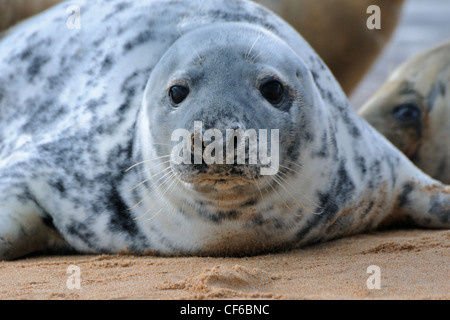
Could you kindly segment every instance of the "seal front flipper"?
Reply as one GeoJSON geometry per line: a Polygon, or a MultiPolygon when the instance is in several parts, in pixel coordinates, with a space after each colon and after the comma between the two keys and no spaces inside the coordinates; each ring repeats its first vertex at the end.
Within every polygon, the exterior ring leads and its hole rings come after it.
{"type": "Polygon", "coordinates": [[[24,188],[18,185],[9,185],[4,181],[8,179],[0,177],[0,260],[10,260],[36,252],[45,251],[64,247],[65,242],[56,230],[52,225],[52,220],[38,204],[30,192],[24,192],[24,188]]]}
{"type": "Polygon", "coordinates": [[[450,187],[432,179],[424,175],[422,179],[409,179],[401,183],[397,197],[397,201],[392,216],[388,217],[389,222],[396,223],[402,223],[410,225],[428,228],[446,229],[450,228],[450,187]]]}

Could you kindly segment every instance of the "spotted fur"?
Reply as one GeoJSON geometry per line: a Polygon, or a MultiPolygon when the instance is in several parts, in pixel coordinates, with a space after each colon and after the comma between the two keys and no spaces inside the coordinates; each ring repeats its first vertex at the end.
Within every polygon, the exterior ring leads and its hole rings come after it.
{"type": "Polygon", "coordinates": [[[152,252],[161,254],[244,255],[297,247],[375,228],[384,223],[405,220],[424,227],[449,228],[449,189],[423,174],[396,149],[351,110],[344,94],[325,65],[304,40],[280,18],[254,3],[240,0],[120,1],[101,0],[64,3],[15,27],[0,42],[0,259],[11,259],[38,251],[73,251],[87,253],[152,252]],[[282,167],[276,177],[262,177],[254,165],[176,165],[168,161],[171,148],[170,134],[177,128],[192,130],[195,119],[203,121],[205,128],[280,129],[282,167]],[[286,96],[276,109],[258,92],[262,80],[273,76],[284,84],[286,96]],[[176,109],[170,106],[167,91],[173,81],[182,81],[191,87],[188,98],[176,109]],[[82,30],[67,30],[65,6],[79,4],[82,15],[82,30]]]}

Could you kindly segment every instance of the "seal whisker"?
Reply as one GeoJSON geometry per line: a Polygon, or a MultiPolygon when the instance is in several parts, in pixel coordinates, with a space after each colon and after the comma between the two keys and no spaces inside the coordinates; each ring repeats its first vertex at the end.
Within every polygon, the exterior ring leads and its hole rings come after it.
{"type": "Polygon", "coordinates": [[[262,50],[262,51],[250,59],[251,62],[255,63],[257,62],[257,58],[264,52],[266,51],[264,50],[262,50]]]}
{"type": "Polygon", "coordinates": [[[159,157],[146,160],[139,162],[133,165],[126,170],[124,171],[127,172],[136,167],[143,164],[147,163],[151,161],[155,161],[161,159],[169,157],[171,157],[170,153],[169,155],[167,155],[159,157]]]}
{"type": "MultiPolygon", "coordinates": [[[[178,208],[179,203],[181,199],[179,199],[174,205],[172,210],[169,216],[170,217],[172,216],[174,211],[177,206],[178,208]]],[[[176,188],[181,181],[181,179],[175,175],[175,178],[178,179],[178,182],[174,189],[176,188]]],[[[183,204],[182,208],[183,210],[185,200],[183,198],[183,204]]],[[[181,211],[182,213],[182,210],[181,211]]]]}
{"type": "MultiPolygon", "coordinates": [[[[177,200],[169,216],[173,216],[172,215],[175,209],[175,206],[176,208],[181,200],[183,201],[183,207],[184,205],[184,201],[186,200],[182,199],[178,199],[178,202],[177,200]]],[[[174,173],[175,178],[178,180],[177,186],[175,188],[177,187],[180,182],[182,182],[180,178],[178,177],[176,173],[174,173]]]]}
{"type": "Polygon", "coordinates": [[[158,175],[171,168],[170,166],[169,166],[155,174],[148,178],[144,180],[128,191],[130,192],[134,190],[145,183],[158,175]]]}
{"type": "MultiPolygon", "coordinates": [[[[273,191],[277,193],[283,202],[287,209],[288,208],[293,214],[293,211],[287,204],[285,200],[282,196],[272,185],[269,181],[267,181],[270,187],[271,187],[273,191]]],[[[273,180],[274,181],[278,183],[279,184],[274,178],[275,177],[271,176],[273,180]]]]}
{"type": "Polygon", "coordinates": [[[257,43],[264,35],[263,33],[260,33],[250,48],[248,52],[245,56],[245,59],[248,59],[249,58],[251,53],[253,49],[257,43]]]}
{"type": "Polygon", "coordinates": [[[251,59],[252,62],[255,63],[257,62],[258,57],[259,57],[264,53],[268,51],[265,49],[262,50],[256,55],[252,58],[251,59]]]}
{"type": "Polygon", "coordinates": [[[183,198],[182,205],[180,211],[181,214],[183,214],[184,210],[183,212],[184,208],[185,203],[186,205],[186,200],[184,199],[183,198]]]}
{"type": "MultiPolygon", "coordinates": [[[[304,177],[309,179],[313,181],[316,181],[316,179],[302,172],[296,171],[291,168],[288,169],[290,169],[295,172],[304,177]]],[[[288,163],[292,164],[298,167],[298,168],[303,170],[305,168],[302,165],[288,160],[286,159],[284,159],[282,160],[288,163]]],[[[284,166],[283,167],[287,168],[289,167],[284,166]]]]}
{"type": "MultiPolygon", "coordinates": [[[[261,33],[260,34],[253,44],[247,54],[246,52],[245,59],[248,59],[250,55],[252,50],[256,44],[264,35],[265,34],[261,33]]],[[[257,59],[261,54],[266,52],[268,50],[264,49],[257,54],[257,55],[250,59],[251,62],[256,63],[257,61],[257,59]]],[[[266,30],[269,31],[272,26],[272,24],[268,24],[270,25],[267,25],[266,30]]]]}
{"type": "Polygon", "coordinates": [[[177,208],[178,203],[179,202],[176,202],[173,207],[169,215],[170,218],[173,214],[173,211],[174,213],[176,206],[177,208]]]}
{"type": "MultiPolygon", "coordinates": [[[[263,196],[259,185],[254,178],[255,183],[257,186],[259,190],[261,195],[261,199],[263,200],[263,196]]],[[[270,199],[271,197],[271,201],[274,206],[275,208],[276,206],[271,196],[270,195],[269,193],[270,199]]],[[[266,188],[266,191],[268,194],[267,190],[266,188]]],[[[266,208],[267,210],[267,206],[266,204],[266,208]]],[[[278,207],[277,210],[278,212],[278,207]]]]}
{"type": "MultiPolygon", "coordinates": [[[[201,62],[205,61],[205,58],[201,56],[197,50],[188,43],[187,44],[190,48],[197,56],[198,57],[200,62],[201,62]]],[[[181,37],[183,37],[183,34],[179,28],[176,28],[176,30],[180,36],[181,37]]]]}
{"type": "Polygon", "coordinates": [[[150,167],[144,170],[139,172],[139,174],[143,174],[148,172],[157,167],[161,165],[163,165],[171,162],[171,160],[169,160],[162,162],[157,164],[157,165],[150,167]]]}
{"type": "MultiPolygon", "coordinates": [[[[156,190],[162,185],[168,181],[166,180],[170,178],[166,178],[164,181],[153,190],[149,193],[139,202],[134,206],[128,209],[130,211],[134,209],[138,206],[144,201],[156,190]]],[[[158,182],[159,181],[171,173],[172,172],[169,172],[165,174],[157,180],[154,182],[158,182]]],[[[147,187],[146,191],[150,190],[150,189],[153,184],[148,188],[147,187]]]]}
{"type": "MultiPolygon", "coordinates": [[[[261,188],[259,184],[254,177],[253,180],[259,191],[261,198],[261,199],[264,204],[264,199],[261,188]]],[[[265,208],[267,210],[268,205],[266,203],[265,208]]],[[[272,203],[275,207],[275,205],[272,199],[271,200],[272,203]]],[[[267,188],[266,191],[267,193],[267,188]]],[[[270,194],[269,195],[270,197],[270,194]]]]}
{"type": "Polygon", "coordinates": [[[261,199],[264,203],[264,200],[261,189],[258,183],[254,177],[252,178],[259,191],[261,198],[261,199]]]}
{"type": "Polygon", "coordinates": [[[285,159],[283,159],[283,161],[294,165],[300,168],[301,169],[305,168],[302,166],[302,165],[292,161],[285,159]]]}
{"type": "MultiPolygon", "coordinates": [[[[164,197],[165,195],[168,191],[174,184],[176,182],[178,183],[172,188],[171,192],[177,187],[180,181],[179,178],[177,182],[176,176],[174,173],[169,179],[171,182],[163,192],[160,196],[160,198],[164,197]]],[[[155,217],[159,215],[159,214],[167,205],[170,199],[167,199],[163,206],[158,210],[158,212],[149,219],[148,218],[149,221],[154,219],[155,217]]],[[[147,209],[145,213],[144,212],[144,216],[146,215],[155,207],[156,203],[157,202],[153,203],[151,207],[147,209]]]]}
{"type": "MultiPolygon", "coordinates": [[[[159,210],[159,211],[150,218],[147,220],[150,221],[156,218],[163,210],[168,204],[170,199],[168,198],[165,203],[159,210]]],[[[174,178],[171,179],[173,180],[171,184],[165,191],[161,197],[163,197],[167,192],[172,185],[176,182],[177,182],[173,188],[172,188],[171,192],[176,189],[180,181],[178,178],[178,181],[174,178]]]]}
{"type": "MultiPolygon", "coordinates": [[[[166,191],[170,188],[175,180],[173,178],[174,174],[172,174],[172,175],[165,179],[166,180],[162,183],[156,188],[150,193],[152,193],[157,190],[161,188],[160,187],[168,182],[172,182],[165,190],[163,193],[163,195],[164,195],[166,191]]],[[[151,210],[154,206],[155,206],[156,202],[153,202],[153,203],[150,208],[149,208],[140,216],[134,219],[135,221],[140,219],[146,216],[151,210]]],[[[148,198],[148,197],[149,196],[145,197],[148,198]]],[[[144,198],[143,200],[145,200],[144,198]]]]}
{"type": "Polygon", "coordinates": [[[264,188],[266,192],[269,196],[270,200],[271,200],[272,204],[278,213],[280,216],[281,214],[281,212],[273,200],[273,199],[270,193],[267,189],[267,187],[264,187],[264,188]]]}
{"type": "MultiPolygon", "coordinates": [[[[305,178],[309,179],[313,181],[315,181],[317,180],[313,178],[307,175],[306,175],[303,173],[289,167],[285,166],[281,164],[279,164],[279,166],[285,169],[293,172],[300,175],[301,176],[305,178]]],[[[286,174],[281,171],[280,172],[287,176],[286,174]]]]}
{"type": "MultiPolygon", "coordinates": [[[[305,199],[306,200],[310,202],[314,205],[318,207],[320,207],[316,202],[308,198],[305,194],[300,191],[297,190],[298,189],[285,179],[279,175],[277,173],[277,177],[290,186],[291,188],[296,190],[302,195],[305,199]]],[[[279,173],[283,174],[284,176],[288,178],[289,176],[286,174],[280,171],[279,173]]]]}
{"type": "MultiPolygon", "coordinates": [[[[281,187],[285,190],[298,205],[305,210],[315,215],[319,215],[324,212],[322,212],[318,213],[308,208],[308,207],[297,200],[292,193],[291,193],[280,183],[279,183],[281,187]]],[[[285,182],[284,183],[289,185],[291,188],[295,188],[292,185],[280,176],[276,175],[276,178],[275,176],[273,177],[276,182],[278,177],[280,179],[285,182]]],[[[315,206],[321,208],[315,202],[307,198],[304,194],[300,193],[305,199],[315,205],[315,206]]]]}

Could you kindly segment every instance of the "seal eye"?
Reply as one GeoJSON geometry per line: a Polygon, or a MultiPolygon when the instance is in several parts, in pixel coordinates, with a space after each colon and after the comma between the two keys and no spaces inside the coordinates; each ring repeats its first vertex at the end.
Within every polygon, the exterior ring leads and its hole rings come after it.
{"type": "Polygon", "coordinates": [[[176,86],[172,86],[169,91],[169,95],[171,99],[172,104],[175,106],[181,103],[185,100],[189,93],[189,88],[185,87],[186,86],[174,85],[176,86]]]}
{"type": "Polygon", "coordinates": [[[273,105],[277,105],[278,104],[282,101],[284,90],[283,85],[278,81],[273,80],[275,81],[270,81],[262,85],[260,89],[261,94],[263,95],[265,99],[273,105]]]}
{"type": "Polygon", "coordinates": [[[413,102],[409,102],[398,105],[394,108],[392,112],[393,116],[397,121],[402,122],[414,122],[420,120],[421,116],[421,111],[417,104],[413,102]]]}

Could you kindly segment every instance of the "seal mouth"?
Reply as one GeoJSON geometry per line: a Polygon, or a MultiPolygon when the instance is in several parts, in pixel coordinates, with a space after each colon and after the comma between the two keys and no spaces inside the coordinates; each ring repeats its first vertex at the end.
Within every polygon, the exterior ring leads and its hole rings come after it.
{"type": "Polygon", "coordinates": [[[258,167],[253,165],[220,165],[216,164],[210,165],[203,164],[199,165],[172,165],[172,169],[183,182],[193,185],[210,186],[216,186],[224,188],[252,184],[261,177],[258,173],[258,167]]]}
{"type": "Polygon", "coordinates": [[[231,196],[237,199],[250,193],[253,193],[257,188],[257,180],[237,175],[235,176],[225,176],[217,174],[201,174],[194,177],[184,178],[180,177],[182,181],[192,189],[208,198],[214,198],[221,197],[225,195],[231,196]]]}
{"type": "Polygon", "coordinates": [[[259,195],[258,191],[257,182],[254,180],[250,180],[239,177],[226,177],[206,176],[204,177],[196,177],[195,180],[189,182],[190,187],[204,199],[214,202],[214,206],[219,207],[227,208],[227,209],[239,207],[241,204],[245,203],[259,195]]]}
{"type": "Polygon", "coordinates": [[[225,190],[243,186],[247,185],[252,182],[252,181],[239,176],[235,177],[211,176],[207,175],[209,176],[203,177],[198,177],[189,183],[197,186],[204,187],[211,187],[220,190],[225,190]]]}

